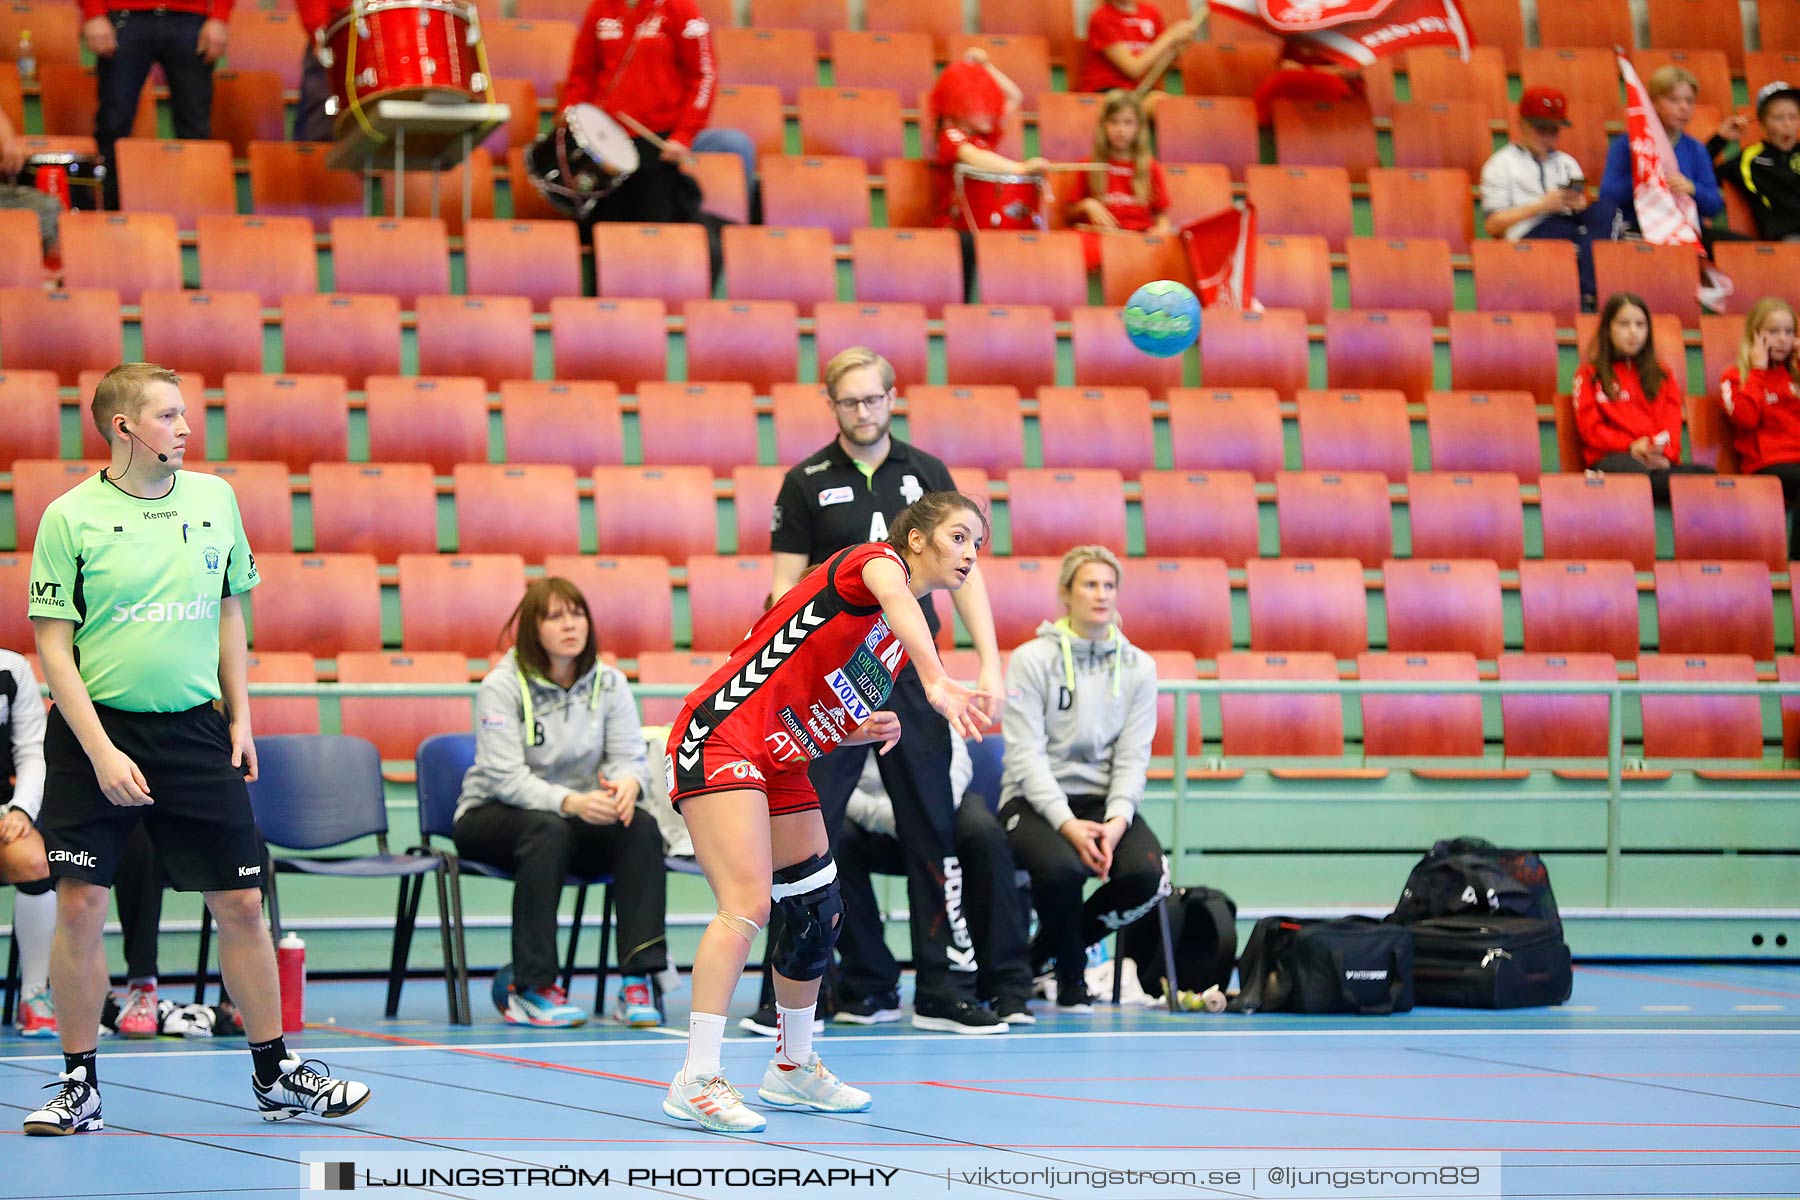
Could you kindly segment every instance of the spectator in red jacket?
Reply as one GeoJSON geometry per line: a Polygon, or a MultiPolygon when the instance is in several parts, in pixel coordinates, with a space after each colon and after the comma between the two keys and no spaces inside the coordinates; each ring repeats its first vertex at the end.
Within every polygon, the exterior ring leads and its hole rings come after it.
{"type": "Polygon", "coordinates": [[[184,139],[207,139],[211,136],[212,76],[214,64],[227,52],[227,23],[234,0],[80,0],[83,42],[96,57],[97,75],[96,143],[108,170],[104,182],[106,206],[117,208],[117,174],[114,168],[114,143],[131,132],[143,88],[154,65],[161,65],[168,87],[175,136],[184,139]]]}
{"type": "Polygon", "coordinates": [[[1573,406],[1585,463],[1591,471],[1648,474],[1657,504],[1668,504],[1668,479],[1671,473],[1712,473],[1711,468],[1680,463],[1684,402],[1671,371],[1657,359],[1648,307],[1642,299],[1630,293],[1614,293],[1603,305],[1595,338],[1575,379],[1573,406]]]}
{"type": "Polygon", "coordinates": [[[1759,299],[1748,312],[1737,363],[1726,368],[1721,377],[1719,400],[1734,430],[1734,442],[1741,472],[1776,476],[1781,482],[1790,522],[1790,557],[1800,558],[1800,355],[1796,355],[1796,318],[1794,308],[1784,299],[1772,296],[1759,299]]]}
{"type": "MultiPolygon", "coordinates": [[[[1102,0],[1089,19],[1088,34],[1074,92],[1104,92],[1116,89],[1134,90],[1146,76],[1158,69],[1195,35],[1199,23],[1192,17],[1165,26],[1163,15],[1154,5],[1143,0],[1102,0]]],[[[1147,103],[1153,108],[1157,92],[1151,91],[1147,103]]]]}
{"type": "Polygon", "coordinates": [[[1165,237],[1172,231],[1167,214],[1171,202],[1163,169],[1151,152],[1145,105],[1133,92],[1120,89],[1107,93],[1095,131],[1092,159],[1106,167],[1086,173],[1084,195],[1068,206],[1067,219],[1082,235],[1088,271],[1099,270],[1102,237],[1122,233],[1148,233],[1165,237]]]}

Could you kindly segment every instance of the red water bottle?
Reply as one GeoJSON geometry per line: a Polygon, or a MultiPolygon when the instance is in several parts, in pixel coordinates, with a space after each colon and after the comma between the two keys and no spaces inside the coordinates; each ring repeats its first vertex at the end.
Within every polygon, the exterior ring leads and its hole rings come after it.
{"type": "Polygon", "coordinates": [[[295,933],[290,932],[283,935],[277,944],[277,956],[283,1033],[296,1033],[304,1028],[304,994],[306,977],[304,941],[295,933]]]}

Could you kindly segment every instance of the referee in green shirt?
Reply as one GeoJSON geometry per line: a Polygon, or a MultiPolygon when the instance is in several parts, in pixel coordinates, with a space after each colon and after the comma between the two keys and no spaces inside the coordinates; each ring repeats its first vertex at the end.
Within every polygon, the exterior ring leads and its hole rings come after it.
{"type": "Polygon", "coordinates": [[[62,1135],[103,1128],[94,1049],[108,979],[101,936],[110,887],[129,835],[141,821],[176,889],[202,892],[219,929],[221,974],[241,1008],[254,1062],[252,1091],[265,1120],[278,1120],[304,1113],[340,1118],[358,1109],[371,1094],[364,1084],[328,1078],[321,1063],[291,1057],[282,1039],[276,958],[262,914],[263,850],[245,783],[257,774],[249,716],[242,595],[259,580],[232,488],[217,476],[182,473],[189,428],[176,373],[153,364],[133,363],[111,369],[95,389],[91,416],[111,448],[111,464],[51,503],[41,521],[32,560],[28,602],[40,659],[55,702],[45,737],[47,784],[39,821],[59,902],[50,969],[66,1066],[57,1095],[23,1121],[25,1134],[62,1135]]]}

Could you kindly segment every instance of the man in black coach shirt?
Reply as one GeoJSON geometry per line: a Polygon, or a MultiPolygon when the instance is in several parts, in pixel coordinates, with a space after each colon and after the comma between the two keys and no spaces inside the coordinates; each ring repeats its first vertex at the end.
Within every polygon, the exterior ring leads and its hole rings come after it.
{"type": "MultiPolygon", "coordinates": [[[[944,462],[890,436],[895,395],[893,366],[881,356],[860,346],[839,353],[824,368],[826,392],[840,431],[838,438],[787,472],[772,515],[773,601],[794,585],[807,570],[845,547],[888,537],[889,522],[924,493],[956,489],[944,462]]],[[[1000,1033],[1008,1027],[976,1000],[976,959],[961,906],[962,872],[954,850],[955,803],[950,784],[950,729],[925,699],[916,671],[909,663],[897,679],[889,707],[901,717],[903,736],[893,752],[877,759],[884,784],[894,804],[898,836],[905,849],[917,983],[913,1024],[923,1028],[962,1033],[1000,1033]]],[[[978,686],[998,709],[1005,692],[986,587],[977,568],[953,599],[981,659],[978,686]]],[[[838,1020],[864,1024],[899,1019],[895,981],[847,957],[840,981],[838,1020]]],[[[826,827],[835,844],[850,795],[862,773],[869,746],[843,747],[811,765],[809,775],[820,797],[826,827]]],[[[744,1026],[773,1035],[775,1023],[766,970],[763,1006],[744,1026]]],[[[932,596],[920,602],[935,636],[940,619],[932,596]]]]}

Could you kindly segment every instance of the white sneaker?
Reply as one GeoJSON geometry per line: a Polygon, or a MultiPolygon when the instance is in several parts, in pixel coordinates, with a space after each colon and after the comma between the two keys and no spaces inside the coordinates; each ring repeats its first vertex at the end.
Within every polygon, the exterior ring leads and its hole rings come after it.
{"type": "Polygon", "coordinates": [[[712,1132],[731,1133],[756,1133],[766,1129],[767,1120],[744,1105],[741,1094],[720,1074],[704,1080],[688,1081],[678,1073],[669,1088],[662,1105],[665,1114],[679,1120],[691,1121],[712,1132]]]}
{"type": "Polygon", "coordinates": [[[805,1065],[784,1071],[773,1059],[766,1070],[758,1095],[764,1101],[781,1107],[804,1108],[824,1112],[863,1112],[872,1106],[872,1098],[869,1093],[845,1084],[823,1065],[816,1051],[805,1065]]]}
{"type": "Polygon", "coordinates": [[[265,1086],[252,1074],[253,1091],[263,1118],[267,1121],[283,1120],[306,1113],[333,1119],[344,1117],[358,1110],[371,1096],[370,1088],[360,1082],[336,1079],[327,1075],[325,1064],[317,1060],[302,1060],[291,1057],[280,1061],[282,1073],[274,1083],[265,1086]]]}
{"type": "Polygon", "coordinates": [[[96,1088],[88,1083],[86,1067],[78,1067],[75,1071],[58,1074],[59,1083],[44,1086],[61,1088],[58,1094],[40,1109],[29,1114],[23,1121],[24,1134],[36,1136],[60,1136],[103,1129],[100,1094],[96,1088]]]}

